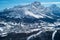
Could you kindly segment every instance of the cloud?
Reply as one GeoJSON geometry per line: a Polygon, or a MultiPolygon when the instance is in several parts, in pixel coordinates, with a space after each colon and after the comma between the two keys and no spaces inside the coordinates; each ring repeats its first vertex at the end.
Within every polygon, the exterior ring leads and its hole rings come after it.
{"type": "MultiPolygon", "coordinates": [[[[42,2],[40,3],[45,5],[46,3],[46,5],[51,4],[60,4],[60,2],[42,2]]],[[[21,3],[21,5],[27,5],[32,3],[21,3]]]]}
{"type": "Polygon", "coordinates": [[[40,4],[60,4],[60,2],[43,2],[40,4]]]}

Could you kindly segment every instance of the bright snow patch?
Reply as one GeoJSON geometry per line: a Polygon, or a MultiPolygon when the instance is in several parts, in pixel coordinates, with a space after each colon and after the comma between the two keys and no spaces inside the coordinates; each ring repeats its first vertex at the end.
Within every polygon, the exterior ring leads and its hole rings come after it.
{"type": "Polygon", "coordinates": [[[36,18],[43,18],[43,16],[37,15],[27,10],[25,12],[26,15],[32,16],[36,18]]]}

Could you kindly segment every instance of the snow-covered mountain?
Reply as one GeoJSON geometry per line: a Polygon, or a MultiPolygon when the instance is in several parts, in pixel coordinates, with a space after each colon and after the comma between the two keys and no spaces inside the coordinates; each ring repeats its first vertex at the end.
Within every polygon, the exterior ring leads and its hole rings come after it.
{"type": "Polygon", "coordinates": [[[12,8],[6,9],[5,9],[1,12],[0,13],[0,26],[1,24],[0,28],[0,32],[1,30],[0,35],[3,37],[7,35],[7,34],[12,32],[19,33],[29,33],[34,31],[38,31],[42,29],[47,30],[49,29],[49,31],[53,30],[54,32],[56,27],[57,29],[59,28],[60,24],[60,8],[56,5],[54,4],[49,7],[44,7],[43,4],[42,6],[40,2],[33,2],[33,3],[26,5],[23,6],[19,5],[21,6],[16,6],[12,8]],[[2,28],[2,26],[3,26],[3,27],[2,28]],[[50,28],[51,28],[51,29],[50,30],[50,28]],[[57,28],[57,27],[58,27],[58,28],[57,28]]]}
{"type": "Polygon", "coordinates": [[[1,18],[2,16],[8,18],[6,17],[10,18],[19,19],[23,19],[24,20],[25,19],[26,21],[26,17],[28,19],[35,19],[33,20],[39,19],[44,20],[42,19],[46,20],[44,19],[49,20],[56,20],[52,17],[54,16],[55,18],[56,16],[53,15],[52,10],[48,7],[44,7],[43,4],[42,6],[40,2],[36,2],[23,6],[19,5],[21,6],[16,6],[12,8],[6,9],[4,9],[2,13],[1,11],[0,14],[1,18]]]}
{"type": "Polygon", "coordinates": [[[21,18],[28,16],[28,17],[41,18],[47,17],[52,18],[49,16],[45,14],[50,13],[50,9],[41,5],[40,2],[35,2],[33,3],[22,7],[22,8],[19,6],[8,9],[5,9],[4,12],[9,12],[5,15],[8,17],[21,18]]]}

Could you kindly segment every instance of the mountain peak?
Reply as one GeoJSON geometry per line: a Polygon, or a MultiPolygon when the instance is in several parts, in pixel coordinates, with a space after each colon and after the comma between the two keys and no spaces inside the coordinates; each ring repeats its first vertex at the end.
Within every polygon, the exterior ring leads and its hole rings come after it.
{"type": "Polygon", "coordinates": [[[36,1],[32,3],[36,4],[41,5],[41,3],[37,1],[36,1]]]}
{"type": "Polygon", "coordinates": [[[32,3],[34,6],[40,6],[42,4],[40,2],[36,1],[32,3]]]}

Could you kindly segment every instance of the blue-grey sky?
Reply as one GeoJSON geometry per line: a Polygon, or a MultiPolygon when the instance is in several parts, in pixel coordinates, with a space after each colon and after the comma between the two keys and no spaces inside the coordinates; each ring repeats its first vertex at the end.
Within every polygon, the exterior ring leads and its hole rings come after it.
{"type": "Polygon", "coordinates": [[[0,10],[4,9],[5,8],[9,8],[14,6],[17,5],[25,4],[30,3],[36,1],[42,2],[44,4],[49,5],[50,3],[54,3],[60,5],[60,0],[0,0],[0,10]]]}

